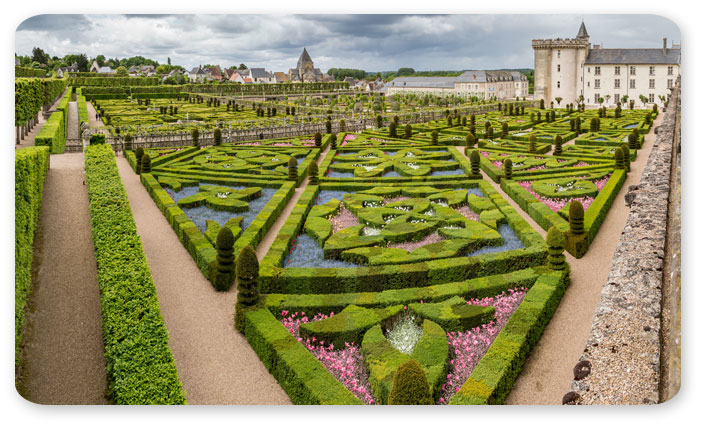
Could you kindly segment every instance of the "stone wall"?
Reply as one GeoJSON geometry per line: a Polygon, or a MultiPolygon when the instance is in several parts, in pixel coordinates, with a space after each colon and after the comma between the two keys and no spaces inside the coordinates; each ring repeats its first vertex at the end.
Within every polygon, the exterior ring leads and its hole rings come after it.
{"type": "Polygon", "coordinates": [[[575,381],[571,382],[571,392],[564,397],[564,402],[580,404],[648,404],[660,402],[660,377],[662,290],[664,275],[664,262],[673,150],[675,144],[678,117],[680,123],[680,80],[672,93],[669,105],[638,187],[633,190],[634,197],[627,222],[614,255],[608,279],[602,290],[601,300],[595,312],[591,332],[584,351],[574,370],[575,381]]]}

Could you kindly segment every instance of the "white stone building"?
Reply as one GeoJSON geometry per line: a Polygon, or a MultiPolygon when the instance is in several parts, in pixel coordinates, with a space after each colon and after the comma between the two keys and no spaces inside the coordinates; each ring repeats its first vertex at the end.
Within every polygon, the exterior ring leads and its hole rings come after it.
{"type": "Polygon", "coordinates": [[[535,72],[534,99],[543,99],[548,107],[553,100],[555,107],[558,104],[556,98],[561,98],[559,106],[563,107],[569,103],[577,104],[582,98],[588,106],[600,105],[600,98],[604,103],[615,104],[625,98],[640,105],[640,94],[648,98],[648,104],[660,103],[660,95],[668,96],[680,73],[680,45],[674,45],[668,49],[666,45],[666,37],[663,41],[663,48],[650,49],[608,49],[595,45],[591,47],[589,36],[583,22],[575,39],[536,39],[532,41],[535,58],[535,72]]]}
{"type": "Polygon", "coordinates": [[[450,77],[397,77],[386,84],[385,89],[386,96],[401,93],[431,94],[440,96],[449,95],[464,97],[475,97],[488,100],[494,97],[500,100],[509,100],[517,97],[521,99],[528,96],[528,82],[526,76],[516,71],[468,70],[458,76],[450,77]]]}

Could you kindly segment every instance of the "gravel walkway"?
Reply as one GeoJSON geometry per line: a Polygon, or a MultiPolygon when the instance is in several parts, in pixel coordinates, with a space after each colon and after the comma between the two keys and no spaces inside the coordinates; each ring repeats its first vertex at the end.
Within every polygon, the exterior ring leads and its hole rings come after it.
{"type": "MultiPolygon", "coordinates": [[[[529,357],[506,400],[506,404],[560,404],[563,396],[568,390],[568,386],[573,379],[573,368],[584,349],[591,329],[595,310],[600,301],[602,289],[609,273],[614,251],[618,244],[629,214],[629,208],[624,205],[623,198],[630,185],[638,184],[656,138],[652,128],[652,133],[645,135],[645,143],[638,151],[636,161],[632,162],[631,171],[616,198],[588,252],[579,260],[566,253],[566,258],[571,268],[571,283],[541,338],[529,357]]],[[[661,112],[654,125],[660,125],[664,118],[661,112]]],[[[532,221],[525,213],[521,212],[527,221],[532,221]]],[[[546,231],[538,231],[544,235],[546,231]]]]}
{"type": "Polygon", "coordinates": [[[44,404],[107,404],[105,393],[107,388],[99,292],[93,243],[91,239],[87,191],[84,184],[84,154],[50,155],[50,168],[44,185],[44,196],[36,244],[31,293],[29,297],[17,384],[19,393],[32,402],[44,404]]]}
{"type": "Polygon", "coordinates": [[[245,337],[236,331],[233,321],[237,291],[217,292],[201,273],[167,221],[158,209],[124,158],[117,157],[118,168],[129,198],[133,214],[157,290],[162,315],[170,334],[170,345],[187,399],[189,404],[251,404],[258,405],[289,404],[290,400],[251,348],[245,337]]]}
{"type": "Polygon", "coordinates": [[[67,130],[66,132],[67,136],[67,140],[79,140],[79,127],[78,104],[75,100],[68,103],[67,114],[68,118],[67,123],[67,130]]]}
{"type": "Polygon", "coordinates": [[[96,120],[96,111],[91,102],[87,100],[87,108],[89,119],[90,128],[91,127],[100,127],[104,126],[104,124],[100,118],[96,120]]]}

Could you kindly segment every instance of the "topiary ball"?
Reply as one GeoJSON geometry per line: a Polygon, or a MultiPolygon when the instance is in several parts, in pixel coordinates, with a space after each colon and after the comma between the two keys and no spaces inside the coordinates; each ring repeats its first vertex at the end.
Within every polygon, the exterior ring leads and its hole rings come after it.
{"type": "Polygon", "coordinates": [[[242,248],[239,254],[236,262],[237,274],[239,280],[244,279],[251,281],[258,279],[259,275],[259,263],[254,249],[251,246],[247,246],[242,248]]]}
{"type": "Polygon", "coordinates": [[[235,240],[232,231],[228,228],[224,227],[218,232],[216,242],[217,249],[225,251],[231,249],[233,249],[233,245],[235,240]]]}
{"type": "Polygon", "coordinates": [[[410,359],[400,366],[394,375],[393,384],[388,399],[388,405],[430,405],[434,404],[425,372],[419,362],[414,359],[410,359]]]}
{"type": "Polygon", "coordinates": [[[585,232],[584,227],[584,209],[581,203],[576,200],[571,200],[569,207],[569,218],[571,233],[575,235],[581,235],[585,232]]]}

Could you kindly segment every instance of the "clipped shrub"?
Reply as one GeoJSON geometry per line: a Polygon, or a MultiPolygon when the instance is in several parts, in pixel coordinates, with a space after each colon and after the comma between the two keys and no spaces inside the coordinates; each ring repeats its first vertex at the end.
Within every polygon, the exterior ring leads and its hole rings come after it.
{"type": "Polygon", "coordinates": [[[224,291],[228,290],[233,282],[235,273],[234,254],[234,236],[232,230],[227,227],[222,227],[217,236],[216,244],[217,256],[217,260],[214,278],[214,285],[216,290],[220,291],[224,291]]]}
{"type": "Polygon", "coordinates": [[[412,135],[412,128],[410,124],[406,124],[405,128],[404,129],[404,137],[405,139],[409,139],[412,135]]]}
{"type": "Polygon", "coordinates": [[[471,171],[472,175],[476,176],[480,174],[480,154],[478,150],[473,150],[470,154],[470,159],[471,171]]]}
{"type": "Polygon", "coordinates": [[[103,134],[94,134],[90,137],[89,141],[89,145],[103,144],[106,142],[105,139],[105,135],[103,134]]]}
{"type": "Polygon", "coordinates": [[[142,157],[141,162],[141,173],[150,173],[151,171],[151,159],[149,155],[145,153],[142,157]]]}
{"type": "Polygon", "coordinates": [[[615,118],[620,118],[621,116],[622,110],[619,103],[615,109],[615,118]]]}
{"type": "Polygon", "coordinates": [[[507,122],[503,122],[502,125],[502,129],[501,138],[505,138],[508,135],[509,131],[509,127],[507,122]]]}
{"type": "Polygon", "coordinates": [[[452,127],[453,125],[453,119],[451,115],[448,115],[447,118],[446,117],[448,127],[452,127]]]}
{"type": "Polygon", "coordinates": [[[494,139],[493,138],[494,134],[494,130],[493,127],[489,126],[486,130],[486,134],[485,138],[488,140],[494,139]]]}
{"type": "Polygon", "coordinates": [[[638,138],[636,134],[634,133],[630,133],[628,136],[628,140],[629,148],[632,149],[637,149],[638,147],[638,138]]]}
{"type": "Polygon", "coordinates": [[[556,114],[555,110],[552,110],[550,113],[550,118],[551,122],[555,122],[556,120],[556,114]]]}
{"type": "Polygon", "coordinates": [[[393,384],[388,399],[388,405],[431,405],[434,403],[424,369],[416,359],[410,359],[402,364],[398,369],[394,375],[393,384]]]}
{"type": "Polygon", "coordinates": [[[125,147],[125,149],[129,149],[128,150],[132,149],[133,141],[133,136],[129,134],[127,134],[124,139],[125,147]]]}
{"type": "Polygon", "coordinates": [[[319,183],[318,171],[318,167],[315,161],[311,161],[308,167],[309,182],[313,185],[318,185],[319,183]]]}
{"type": "Polygon", "coordinates": [[[297,159],[293,156],[289,159],[288,164],[288,179],[292,181],[296,181],[298,177],[297,168],[298,162],[297,164],[297,159]]]}
{"type": "Polygon", "coordinates": [[[332,125],[330,120],[327,120],[325,125],[327,134],[331,134],[332,132],[332,125]]]}
{"type": "Polygon", "coordinates": [[[436,146],[438,145],[438,133],[437,131],[433,131],[431,134],[431,145],[436,146]]]}
{"type": "Polygon", "coordinates": [[[652,111],[654,114],[658,114],[658,106],[657,104],[653,104],[652,111]]]}
{"type": "Polygon", "coordinates": [[[624,157],[624,152],[622,148],[623,147],[619,147],[617,148],[616,148],[614,153],[615,165],[615,169],[621,170],[625,170],[624,157]]]}
{"type": "Polygon", "coordinates": [[[320,132],[316,132],[314,136],[314,142],[316,147],[321,147],[322,145],[322,136],[320,132]]]}
{"type": "Polygon", "coordinates": [[[144,150],[142,147],[138,147],[135,151],[136,171],[138,175],[141,173],[142,165],[142,158],[144,154],[144,150]]]}
{"type": "MultiPolygon", "coordinates": [[[[330,142],[332,149],[336,149],[338,144],[337,141],[337,136],[336,134],[332,134],[330,137],[330,142]]],[[[343,140],[344,142],[344,137],[343,140]]]]}
{"type": "Polygon", "coordinates": [[[562,138],[560,135],[556,135],[554,139],[554,146],[553,155],[561,155],[562,153],[562,138]]]}
{"type": "Polygon", "coordinates": [[[471,133],[468,133],[466,136],[466,146],[468,149],[474,147],[475,140],[475,136],[471,133]]]}
{"type": "Polygon", "coordinates": [[[584,225],[584,209],[581,203],[576,200],[571,200],[569,207],[569,221],[570,225],[571,233],[575,235],[581,235],[585,232],[584,225]]]}
{"type": "Polygon", "coordinates": [[[377,128],[382,128],[383,126],[383,117],[381,115],[377,115],[376,120],[377,128]]]}
{"type": "Polygon", "coordinates": [[[391,122],[389,125],[389,137],[393,138],[397,138],[397,125],[395,122],[391,122]]]}
{"type": "Polygon", "coordinates": [[[213,133],[214,137],[214,146],[218,146],[221,145],[222,141],[221,133],[221,129],[217,128],[215,128],[213,133]]]}
{"type": "Polygon", "coordinates": [[[503,164],[504,170],[504,175],[505,179],[511,179],[513,170],[512,169],[512,163],[511,159],[507,158],[508,159],[505,159],[503,164]]]}
{"type": "Polygon", "coordinates": [[[541,98],[539,108],[541,109],[545,109],[545,101],[542,99],[541,98]]]}
{"type": "Polygon", "coordinates": [[[529,140],[528,151],[530,153],[535,153],[536,151],[536,145],[537,139],[536,135],[532,133],[529,136],[528,142],[529,140]]]}
{"type": "Polygon", "coordinates": [[[635,106],[634,100],[630,100],[629,105],[630,110],[633,110],[634,108],[634,104],[635,106]]]}
{"type": "Polygon", "coordinates": [[[341,119],[339,123],[339,132],[344,132],[346,129],[346,123],[344,119],[341,119]]]}
{"type": "Polygon", "coordinates": [[[548,255],[547,256],[547,265],[553,270],[567,270],[569,267],[565,260],[564,251],[565,240],[562,232],[553,225],[547,233],[546,239],[548,255]]]}
{"type": "Polygon", "coordinates": [[[198,147],[199,147],[199,133],[198,129],[194,128],[191,133],[192,135],[192,140],[193,146],[198,147]]]}
{"type": "Polygon", "coordinates": [[[623,151],[623,158],[625,166],[625,170],[626,170],[628,174],[630,171],[630,167],[631,159],[630,161],[631,155],[630,150],[626,143],[621,146],[621,147],[623,151]]]}
{"type": "Polygon", "coordinates": [[[254,249],[250,246],[246,246],[240,252],[236,264],[236,277],[238,285],[238,290],[235,317],[235,326],[240,332],[244,332],[245,320],[245,314],[248,310],[258,306],[260,301],[259,278],[259,263],[254,249]]]}

